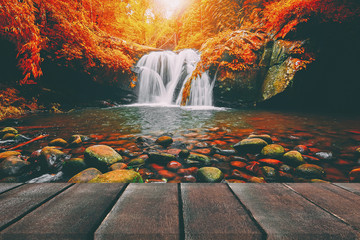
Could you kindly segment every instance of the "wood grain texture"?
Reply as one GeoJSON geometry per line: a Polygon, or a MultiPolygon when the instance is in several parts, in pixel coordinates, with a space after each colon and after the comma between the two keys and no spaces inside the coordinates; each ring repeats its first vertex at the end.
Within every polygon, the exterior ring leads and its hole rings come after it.
{"type": "Polygon", "coordinates": [[[125,184],[76,184],[30,213],[20,220],[4,230],[0,234],[0,239],[45,239],[49,240],[56,239],[87,239],[91,238],[95,230],[113,205],[125,184]]]}
{"type": "Polygon", "coordinates": [[[181,192],[183,204],[183,213],[184,223],[185,239],[220,239],[224,240],[229,239],[262,239],[262,233],[260,231],[236,198],[232,193],[226,184],[181,184],[181,192]]]}
{"type": "Polygon", "coordinates": [[[248,183],[244,184],[229,184],[233,191],[251,212],[256,220],[261,225],[268,235],[268,239],[355,239],[359,238],[358,232],[354,231],[351,227],[342,222],[330,214],[305,199],[282,184],[255,184],[248,183]]]}
{"type": "Polygon", "coordinates": [[[336,186],[332,185],[333,184],[321,183],[314,184],[308,183],[302,184],[286,184],[300,194],[324,209],[339,217],[344,221],[359,230],[360,228],[360,196],[336,186]]]}
{"type": "Polygon", "coordinates": [[[95,234],[95,239],[137,239],[135,240],[152,239],[156,240],[165,239],[179,239],[180,234],[179,232],[178,189],[177,184],[130,184],[117,202],[112,210],[104,220],[98,229],[95,234]]]}
{"type": "Polygon", "coordinates": [[[0,183],[0,194],[16,187],[22,184],[23,183],[0,183]]]}
{"type": "Polygon", "coordinates": [[[360,184],[358,183],[334,183],[334,185],[335,185],[342,188],[347,190],[358,195],[360,195],[360,184]]]}
{"type": "Polygon", "coordinates": [[[0,195],[0,230],[16,220],[34,209],[39,206],[45,201],[64,189],[70,186],[70,184],[64,183],[55,183],[51,184],[27,184],[14,189],[10,191],[4,193],[0,195]]]}

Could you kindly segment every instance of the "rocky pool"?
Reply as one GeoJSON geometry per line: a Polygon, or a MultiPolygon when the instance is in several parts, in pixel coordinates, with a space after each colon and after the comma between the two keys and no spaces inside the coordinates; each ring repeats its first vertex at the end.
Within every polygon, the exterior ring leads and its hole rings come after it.
{"type": "MultiPolygon", "coordinates": [[[[359,156],[357,150],[360,146],[360,116],[350,116],[247,109],[171,107],[132,105],[102,109],[98,108],[89,108],[61,114],[35,114],[19,119],[1,122],[0,127],[14,127],[23,135],[31,139],[43,134],[49,136],[14,150],[21,151],[22,159],[27,161],[24,167],[31,170],[13,175],[2,171],[2,181],[27,181],[47,173],[47,181],[67,181],[78,172],[92,166],[86,166],[89,162],[83,162],[85,149],[93,145],[106,145],[112,148],[122,156],[121,165],[101,169],[103,173],[111,170],[122,169],[131,169],[139,173],[145,182],[192,182],[199,181],[198,170],[204,167],[211,167],[221,170],[218,181],[239,182],[282,182],[323,181],[344,182],[349,181],[349,171],[360,167],[359,156]],[[269,144],[281,145],[284,149],[284,153],[294,150],[300,151],[303,162],[296,164],[285,159],[283,155],[267,155],[260,151],[235,150],[232,146],[252,135],[267,135],[271,137],[260,137],[269,144]],[[48,145],[50,141],[59,138],[66,140],[69,144],[51,144],[62,146],[57,149],[63,153],[54,157],[51,161],[61,161],[56,167],[47,166],[35,167],[40,161],[40,149],[48,145]],[[63,174],[59,172],[63,164],[75,158],[80,160],[80,164],[74,165],[76,170],[63,174]],[[71,145],[69,139],[76,134],[88,136],[81,143],[71,145]],[[156,140],[161,136],[168,136],[172,138],[172,143],[160,144],[156,140]],[[185,150],[188,150],[192,157],[188,158],[185,150]],[[299,169],[299,165],[307,164],[303,169],[299,169]],[[161,155],[171,156],[167,158],[161,155]]],[[[1,141],[2,152],[16,145],[20,142],[1,141]]]]}

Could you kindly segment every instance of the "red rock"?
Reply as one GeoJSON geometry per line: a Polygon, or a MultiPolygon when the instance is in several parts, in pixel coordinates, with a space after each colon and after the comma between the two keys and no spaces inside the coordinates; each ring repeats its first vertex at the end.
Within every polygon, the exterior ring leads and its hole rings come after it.
{"type": "Polygon", "coordinates": [[[175,171],[183,166],[182,165],[182,164],[176,161],[171,161],[167,164],[167,168],[170,170],[175,170],[175,171]]]}
{"type": "Polygon", "coordinates": [[[211,145],[227,145],[227,142],[219,140],[214,140],[216,141],[211,142],[211,145]]]}
{"type": "Polygon", "coordinates": [[[226,162],[230,161],[230,157],[224,156],[219,154],[215,154],[212,156],[216,159],[226,162]]]}
{"type": "Polygon", "coordinates": [[[348,180],[346,176],[338,169],[337,168],[329,167],[331,168],[326,168],[324,169],[326,173],[326,180],[336,182],[344,182],[348,180]]]}
{"type": "Polygon", "coordinates": [[[245,166],[246,170],[247,170],[251,172],[256,173],[259,171],[260,167],[260,163],[255,161],[252,162],[250,162],[248,166],[247,164],[246,168],[245,166]]]}
{"type": "Polygon", "coordinates": [[[227,179],[226,182],[231,183],[247,183],[245,181],[237,179],[227,179]]]}
{"type": "Polygon", "coordinates": [[[187,182],[192,183],[196,182],[196,178],[194,176],[190,175],[186,175],[181,178],[181,182],[187,182]]]}
{"type": "Polygon", "coordinates": [[[317,158],[312,156],[306,155],[302,155],[305,161],[311,163],[315,164],[319,164],[320,162],[321,161],[317,158]]]}
{"type": "Polygon", "coordinates": [[[168,179],[171,179],[176,177],[177,175],[174,173],[167,170],[159,170],[158,173],[161,177],[168,179]]]}
{"type": "Polygon", "coordinates": [[[249,182],[254,183],[266,183],[266,181],[262,178],[257,177],[253,177],[249,179],[249,182]]]}
{"type": "Polygon", "coordinates": [[[195,175],[197,173],[198,169],[197,167],[191,167],[189,168],[184,169],[180,169],[176,172],[180,175],[195,175]]]}
{"type": "Polygon", "coordinates": [[[342,166],[353,166],[356,164],[352,161],[342,159],[338,159],[335,163],[334,161],[334,164],[342,166]]]}
{"type": "Polygon", "coordinates": [[[235,168],[245,168],[247,165],[247,163],[239,161],[233,161],[229,163],[231,164],[230,165],[235,168]]]}
{"type": "Polygon", "coordinates": [[[174,155],[178,155],[180,153],[181,149],[169,149],[163,152],[174,155]]]}
{"type": "Polygon", "coordinates": [[[139,171],[139,174],[144,178],[142,179],[146,178],[145,179],[154,177],[155,174],[149,170],[144,168],[140,169],[139,169],[138,173],[139,171]]]}
{"type": "Polygon", "coordinates": [[[211,149],[206,148],[204,149],[198,149],[192,150],[195,152],[206,155],[210,154],[211,150],[211,149]]]}
{"type": "Polygon", "coordinates": [[[310,152],[312,153],[321,152],[321,150],[317,148],[309,148],[310,152]]]}
{"type": "Polygon", "coordinates": [[[301,153],[302,154],[307,154],[309,151],[308,147],[304,145],[298,145],[294,147],[294,151],[295,150],[301,153]]]}
{"type": "Polygon", "coordinates": [[[160,165],[153,163],[149,165],[151,166],[150,167],[156,171],[164,170],[164,167],[160,165]]]}
{"type": "Polygon", "coordinates": [[[262,165],[278,168],[284,163],[280,161],[275,159],[261,159],[257,161],[262,165]]]}
{"type": "Polygon", "coordinates": [[[236,169],[234,169],[231,174],[231,177],[234,178],[238,178],[247,180],[253,177],[253,176],[243,172],[236,169]]]}

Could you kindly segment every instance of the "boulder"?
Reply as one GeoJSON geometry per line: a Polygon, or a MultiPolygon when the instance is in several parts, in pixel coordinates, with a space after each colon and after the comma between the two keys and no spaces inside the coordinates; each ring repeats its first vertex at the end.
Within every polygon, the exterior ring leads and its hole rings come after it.
{"type": "Polygon", "coordinates": [[[84,154],[85,159],[85,163],[89,166],[94,167],[104,172],[107,171],[108,167],[117,162],[123,161],[123,159],[120,154],[119,154],[112,148],[108,146],[104,145],[93,145],[93,146],[86,148],[84,154]]]}
{"type": "Polygon", "coordinates": [[[51,143],[47,144],[50,146],[65,147],[69,144],[65,141],[65,140],[61,138],[56,138],[58,139],[55,139],[49,142],[51,143]]]}
{"type": "Polygon", "coordinates": [[[92,183],[143,183],[142,177],[141,177],[139,173],[131,170],[127,170],[121,169],[123,170],[117,170],[108,172],[97,177],[88,182],[92,183]]]}
{"type": "Polygon", "coordinates": [[[198,182],[210,183],[221,182],[224,176],[220,169],[219,169],[215,167],[203,167],[199,169],[197,173],[197,177],[196,177],[198,182]]]}
{"type": "Polygon", "coordinates": [[[259,153],[263,148],[264,147],[268,145],[267,142],[262,139],[258,138],[253,138],[249,139],[245,139],[239,142],[232,147],[237,151],[242,154],[251,153],[259,153]]]}
{"type": "Polygon", "coordinates": [[[284,155],[285,151],[283,147],[281,145],[275,144],[271,144],[266,146],[261,150],[261,155],[266,158],[280,158],[284,155]]]}
{"type": "Polygon", "coordinates": [[[11,177],[18,176],[25,172],[29,163],[25,161],[24,161],[16,156],[10,156],[8,157],[0,163],[0,174],[1,178],[7,177],[11,177]]]}
{"type": "Polygon", "coordinates": [[[273,141],[270,135],[266,134],[262,134],[256,135],[257,134],[252,134],[248,136],[249,139],[254,138],[258,138],[262,139],[268,143],[268,144],[272,144],[273,142],[273,141]]]}
{"type": "Polygon", "coordinates": [[[156,144],[160,145],[164,147],[168,147],[169,146],[173,143],[173,139],[171,137],[167,136],[162,136],[160,137],[156,140],[156,144]]]}
{"type": "Polygon", "coordinates": [[[40,151],[39,163],[43,171],[56,172],[62,169],[63,163],[68,157],[67,155],[55,147],[45,147],[40,151]]]}
{"type": "Polygon", "coordinates": [[[294,151],[290,151],[284,154],[282,158],[284,162],[285,163],[291,166],[296,167],[303,164],[307,164],[306,163],[301,154],[297,151],[293,150],[294,151]]]}
{"type": "Polygon", "coordinates": [[[303,164],[295,168],[295,173],[298,177],[308,179],[320,179],[324,177],[325,176],[325,172],[323,168],[317,165],[311,164],[303,164]]]}
{"type": "Polygon", "coordinates": [[[70,160],[64,161],[62,170],[66,175],[73,176],[78,173],[86,169],[87,167],[85,163],[84,159],[80,158],[71,158],[70,160]]]}
{"type": "Polygon", "coordinates": [[[102,174],[98,169],[94,168],[89,168],[87,169],[82,171],[76,175],[71,178],[68,182],[71,183],[86,183],[102,174]]]}

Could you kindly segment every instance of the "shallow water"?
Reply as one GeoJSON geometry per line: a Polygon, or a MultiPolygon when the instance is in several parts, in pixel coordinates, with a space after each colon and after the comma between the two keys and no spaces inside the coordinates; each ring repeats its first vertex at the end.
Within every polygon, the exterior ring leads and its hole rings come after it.
{"type": "MultiPolygon", "coordinates": [[[[181,143],[189,149],[193,151],[215,145],[227,148],[252,133],[266,133],[271,135],[277,143],[281,143],[284,147],[291,149],[300,143],[306,145],[314,152],[322,151],[331,152],[334,156],[332,160],[321,164],[327,171],[327,180],[336,181],[346,181],[348,172],[353,168],[360,165],[353,153],[360,144],[360,116],[335,116],[331,115],[262,110],[244,110],[209,107],[199,108],[159,106],[131,105],[104,109],[92,108],[74,111],[70,113],[56,114],[38,114],[29,116],[16,120],[12,125],[18,128],[22,134],[32,137],[42,134],[50,134],[49,139],[34,143],[26,147],[29,152],[45,145],[49,140],[59,137],[66,139],[75,134],[93,135],[92,139],[87,145],[102,143],[109,145],[115,148],[123,147],[128,148],[132,151],[139,151],[135,144],[135,139],[140,136],[144,136],[155,139],[165,133],[171,133],[176,142],[181,143]]],[[[9,125],[9,122],[1,122],[1,126],[9,125]]],[[[175,143],[174,148],[180,148],[175,143]]]]}

